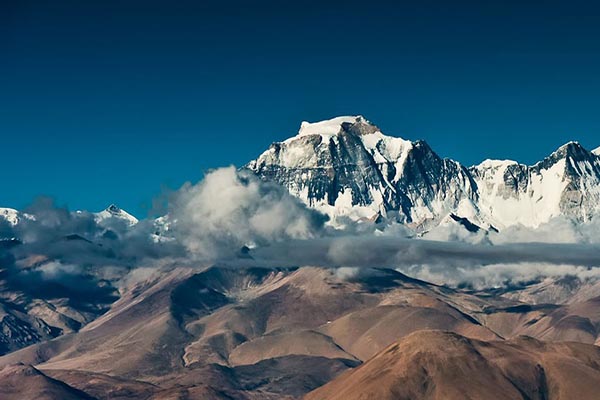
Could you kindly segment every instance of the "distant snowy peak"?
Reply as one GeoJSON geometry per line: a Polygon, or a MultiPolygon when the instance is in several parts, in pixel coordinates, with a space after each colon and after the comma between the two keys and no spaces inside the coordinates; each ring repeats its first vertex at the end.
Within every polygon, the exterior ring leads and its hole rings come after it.
{"type": "Polygon", "coordinates": [[[420,231],[428,230],[450,214],[482,227],[495,226],[500,228],[517,224],[534,227],[560,215],[585,222],[600,213],[600,148],[590,152],[576,142],[569,142],[538,163],[528,166],[509,160],[487,160],[476,166],[466,168],[456,161],[441,158],[423,141],[414,142],[384,135],[379,128],[361,116],[344,116],[313,123],[303,122],[297,135],[278,143],[273,143],[268,150],[246,166],[263,179],[279,183],[308,205],[329,215],[335,223],[348,218],[355,221],[379,221],[383,218],[404,223],[420,231]]]}
{"type": "Polygon", "coordinates": [[[0,218],[3,219],[9,223],[9,224],[14,225],[18,224],[18,223],[20,219],[20,215],[19,211],[16,210],[11,208],[0,208],[0,218]]]}
{"type": "Polygon", "coordinates": [[[597,148],[593,150],[592,149],[592,153],[598,156],[600,156],[600,147],[597,148]]]}
{"type": "Polygon", "coordinates": [[[545,167],[558,161],[564,159],[568,159],[572,160],[576,162],[583,161],[594,161],[596,158],[594,153],[584,148],[579,142],[575,141],[570,141],[560,147],[550,155],[534,165],[534,167],[537,166],[545,167]]]}
{"type": "Polygon", "coordinates": [[[0,207],[0,219],[7,221],[10,225],[14,226],[18,224],[24,220],[28,220],[31,221],[36,219],[33,215],[19,211],[15,209],[9,208],[4,208],[0,207]]]}
{"type": "MultiPolygon", "coordinates": [[[[113,204],[112,204],[104,210],[100,212],[91,214],[95,217],[96,222],[101,223],[110,219],[113,218],[119,219],[125,221],[129,226],[133,226],[139,222],[137,218],[113,204]]],[[[17,225],[25,219],[30,220],[36,220],[35,216],[10,208],[0,208],[0,219],[3,219],[8,222],[13,226],[17,225]]],[[[75,211],[74,214],[80,214],[84,211],[75,211]]]]}
{"type": "Polygon", "coordinates": [[[511,161],[498,161],[488,160],[470,169],[478,188],[478,207],[487,220],[502,227],[517,224],[535,227],[556,217],[564,216],[585,222],[600,213],[600,160],[591,152],[585,149],[577,142],[569,142],[559,148],[547,157],[532,166],[528,166],[511,161]]]}
{"type": "Polygon", "coordinates": [[[95,213],[96,220],[99,224],[108,219],[112,218],[116,218],[122,220],[126,222],[131,226],[136,224],[140,221],[138,219],[129,213],[115,205],[111,203],[111,205],[101,212],[95,213]]]}
{"type": "MultiPolygon", "coordinates": [[[[600,151],[600,147],[592,151],[587,150],[576,141],[570,141],[561,146],[547,157],[530,167],[544,167],[566,158],[571,158],[578,161],[593,159],[600,151]]],[[[510,166],[519,166],[528,167],[524,164],[520,164],[516,161],[512,160],[504,160],[486,159],[478,165],[471,167],[473,169],[497,169],[510,166]]]]}

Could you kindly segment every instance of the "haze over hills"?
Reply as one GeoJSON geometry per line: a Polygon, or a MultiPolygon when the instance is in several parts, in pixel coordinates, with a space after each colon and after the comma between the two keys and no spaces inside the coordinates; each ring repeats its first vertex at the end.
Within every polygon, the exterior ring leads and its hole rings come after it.
{"type": "Polygon", "coordinates": [[[600,156],[571,141],[532,167],[509,161],[488,160],[472,168],[438,156],[427,144],[386,136],[363,117],[342,117],[315,123],[303,123],[297,135],[276,144],[242,168],[224,168],[209,172],[203,181],[185,185],[170,196],[166,213],[158,219],[139,219],[113,204],[101,212],[71,211],[44,199],[21,211],[0,208],[0,395],[19,399],[19,381],[28,387],[27,398],[136,399],[308,399],[363,398],[440,398],[440,393],[484,399],[493,387],[499,397],[533,399],[594,398],[594,387],[600,383],[598,348],[600,341],[600,278],[599,269],[600,156]]]}

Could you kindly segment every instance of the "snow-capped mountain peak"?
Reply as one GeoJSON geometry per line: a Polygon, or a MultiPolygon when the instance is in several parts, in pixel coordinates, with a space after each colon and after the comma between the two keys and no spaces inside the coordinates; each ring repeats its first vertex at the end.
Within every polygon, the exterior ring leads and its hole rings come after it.
{"type": "Polygon", "coordinates": [[[543,160],[537,164],[547,162],[550,160],[558,160],[564,158],[572,158],[578,160],[589,158],[592,153],[583,147],[579,142],[575,141],[570,141],[561,146],[555,151],[550,155],[543,160]]]}
{"type": "Polygon", "coordinates": [[[424,141],[413,142],[399,138],[384,135],[379,128],[361,116],[347,116],[314,123],[303,123],[298,135],[275,144],[246,166],[264,179],[279,182],[308,205],[316,208],[336,219],[348,217],[357,220],[371,220],[377,215],[389,216],[402,222],[420,224],[440,213],[446,214],[451,211],[445,201],[457,207],[462,190],[472,191],[472,185],[464,167],[454,161],[441,159],[424,141]],[[459,189],[454,190],[450,188],[455,182],[459,189]],[[446,177],[438,181],[436,177],[446,177]]]}
{"type": "Polygon", "coordinates": [[[598,156],[600,156],[600,147],[595,148],[597,149],[592,150],[592,153],[598,156]]]}
{"type": "Polygon", "coordinates": [[[36,219],[33,215],[11,208],[0,207],[0,219],[7,221],[11,225],[15,226],[24,220],[28,220],[31,221],[36,219]]]}
{"type": "Polygon", "coordinates": [[[600,148],[590,152],[574,141],[565,144],[536,164],[529,166],[510,160],[488,160],[467,169],[457,162],[439,157],[424,141],[413,142],[383,134],[379,128],[361,116],[343,116],[324,121],[302,124],[298,134],[274,145],[246,166],[263,179],[279,183],[308,205],[328,214],[334,222],[346,218],[357,220],[380,220],[379,216],[401,222],[422,230],[437,224],[450,213],[480,226],[494,225],[500,228],[516,224],[534,227],[560,215],[579,220],[588,220],[600,212],[600,148]]]}
{"type": "Polygon", "coordinates": [[[511,161],[495,161],[487,160],[483,163],[469,169],[477,184],[478,194],[477,204],[485,220],[500,227],[518,224],[534,227],[561,215],[579,220],[587,220],[600,211],[598,204],[600,185],[600,164],[598,158],[574,140],[561,146],[547,157],[531,166],[524,165],[511,161]]]}
{"type": "Polygon", "coordinates": [[[104,210],[95,214],[96,220],[99,223],[107,219],[112,218],[117,218],[125,221],[131,226],[136,224],[140,221],[138,219],[129,213],[115,205],[116,204],[112,204],[104,210]]]}
{"type": "Polygon", "coordinates": [[[346,124],[363,123],[368,124],[370,123],[361,116],[342,116],[313,123],[305,121],[302,122],[297,136],[299,137],[313,135],[332,136],[337,134],[341,130],[343,125],[346,124]]]}
{"type": "Polygon", "coordinates": [[[15,225],[19,222],[20,218],[19,211],[16,210],[11,208],[0,208],[0,218],[1,218],[5,220],[10,224],[15,225]]]}

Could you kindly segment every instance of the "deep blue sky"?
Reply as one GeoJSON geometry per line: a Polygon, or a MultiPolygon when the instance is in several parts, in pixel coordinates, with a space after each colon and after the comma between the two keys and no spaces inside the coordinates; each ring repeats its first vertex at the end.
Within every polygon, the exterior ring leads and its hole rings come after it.
{"type": "Polygon", "coordinates": [[[2,183],[0,205],[21,208],[39,194],[50,195],[71,208],[100,209],[112,201],[142,217],[163,186],[177,187],[187,180],[197,181],[207,169],[231,164],[242,165],[274,142],[295,134],[302,119],[311,121],[347,114],[361,114],[378,125],[385,133],[410,139],[425,139],[441,155],[472,165],[486,158],[510,158],[531,164],[569,140],[578,140],[590,149],[600,145],[600,8],[591,2],[503,1],[418,1],[402,4],[376,2],[292,2],[118,1],[49,1],[5,0],[0,3],[0,130],[2,183]]]}

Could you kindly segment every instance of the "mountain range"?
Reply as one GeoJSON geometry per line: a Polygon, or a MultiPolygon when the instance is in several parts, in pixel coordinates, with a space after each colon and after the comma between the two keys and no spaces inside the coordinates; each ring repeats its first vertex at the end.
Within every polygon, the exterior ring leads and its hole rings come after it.
{"type": "Polygon", "coordinates": [[[333,222],[343,223],[344,219],[376,221],[379,217],[406,224],[419,232],[437,224],[450,214],[466,219],[479,226],[501,228],[518,224],[530,227],[536,227],[562,215],[580,222],[590,221],[600,210],[600,150],[588,151],[577,142],[569,142],[542,160],[531,166],[508,160],[486,160],[479,165],[467,167],[454,160],[442,158],[424,141],[413,142],[385,135],[374,125],[361,116],[347,116],[314,123],[303,122],[297,135],[272,145],[255,160],[251,161],[246,167],[265,180],[276,182],[307,204],[330,216],[333,222]]]}
{"type": "Polygon", "coordinates": [[[527,249],[527,243],[502,248],[493,243],[439,242],[429,240],[436,227],[456,226],[468,233],[506,231],[522,226],[534,232],[555,219],[565,219],[577,226],[593,226],[600,212],[600,149],[590,151],[571,141],[531,167],[512,161],[487,160],[471,168],[438,156],[426,143],[387,136],[361,116],[350,116],[302,125],[297,135],[276,144],[239,170],[229,169],[234,182],[212,175],[211,191],[197,185],[181,188],[189,214],[204,201],[216,202],[196,216],[170,212],[156,219],[140,220],[113,204],[101,212],[70,211],[45,204],[22,211],[1,208],[0,273],[0,399],[170,400],[376,399],[596,399],[600,375],[600,275],[595,274],[597,247],[535,247],[510,265],[498,261],[470,268],[461,257],[457,267],[450,258],[460,252],[483,254],[527,249]],[[434,259],[447,276],[459,270],[466,274],[488,273],[499,278],[483,285],[431,281],[399,269],[394,260],[434,259]],[[365,265],[328,267],[295,261],[297,255],[325,245],[324,257],[350,248],[336,248],[334,239],[355,239],[351,250],[364,256],[365,265]],[[272,220],[285,215],[292,208],[288,222],[315,213],[322,235],[279,237],[272,220]],[[548,274],[532,253],[551,250],[584,252],[579,265],[552,264],[548,274]],[[204,246],[238,246],[225,258],[211,259],[198,256],[180,242],[196,234],[204,246]],[[274,251],[284,242],[280,264],[261,265],[260,251],[274,251]],[[376,241],[398,252],[389,265],[378,262],[376,241]],[[534,271],[518,281],[502,275],[512,269],[534,271]],[[251,242],[250,226],[270,242],[251,242]],[[262,214],[248,198],[277,212],[262,214]],[[178,232],[182,225],[198,224],[200,228],[178,232]],[[428,247],[406,247],[406,243],[426,243],[428,247]]]}
{"type": "MultiPolygon", "coordinates": [[[[467,167],[456,161],[441,157],[424,141],[414,142],[383,134],[379,128],[361,116],[344,116],[313,123],[303,122],[297,134],[281,142],[274,143],[256,159],[243,166],[264,180],[279,184],[308,206],[328,215],[332,225],[342,227],[347,222],[376,222],[385,221],[404,224],[418,234],[447,221],[453,220],[470,229],[500,229],[516,225],[535,228],[558,217],[566,217],[576,222],[589,222],[600,213],[600,146],[590,152],[575,141],[568,142],[542,160],[530,166],[510,160],[486,160],[477,165],[467,167]]],[[[98,222],[115,217],[135,226],[139,219],[113,204],[96,214],[98,222]]],[[[14,225],[22,217],[18,210],[0,207],[0,216],[14,225]]],[[[165,223],[165,216],[156,221],[159,226],[165,223]]]]}

